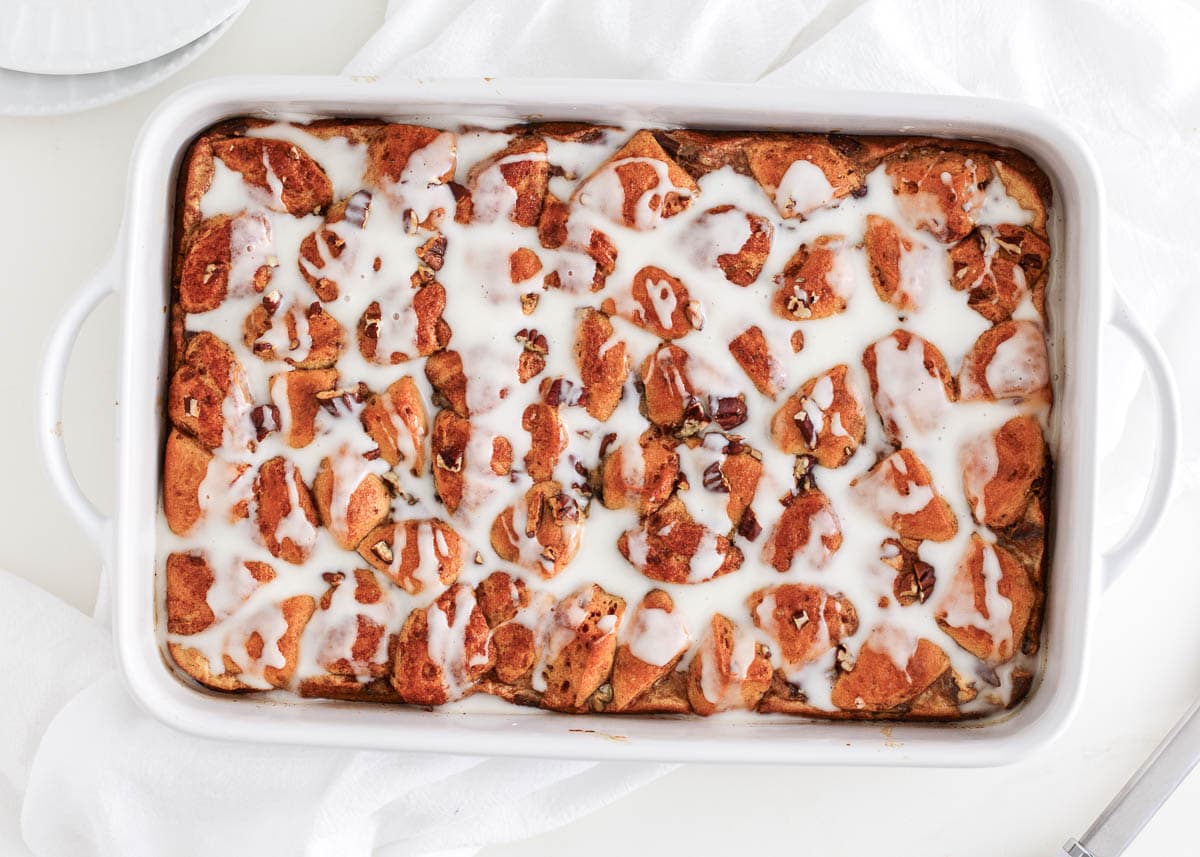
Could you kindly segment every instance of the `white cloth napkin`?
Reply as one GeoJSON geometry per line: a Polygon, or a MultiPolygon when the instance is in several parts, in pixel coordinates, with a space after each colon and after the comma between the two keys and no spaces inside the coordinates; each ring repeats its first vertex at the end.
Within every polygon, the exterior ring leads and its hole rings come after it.
{"type": "Polygon", "coordinates": [[[13,691],[0,695],[0,780],[12,789],[0,788],[0,855],[143,857],[202,857],[215,854],[252,857],[333,857],[471,854],[482,844],[520,839],[560,825],[620,797],[670,768],[664,765],[542,761],[259,746],[207,740],[177,733],[137,709],[114,670],[107,629],[35,586],[6,572],[0,572],[0,673],[13,691]],[[19,820],[26,845],[19,844],[16,794],[24,793],[19,820]]]}
{"type": "MultiPolygon", "coordinates": [[[[419,77],[492,75],[757,81],[790,88],[800,104],[808,87],[970,93],[1027,101],[1061,115],[1092,144],[1109,186],[1109,262],[1119,287],[1154,328],[1176,367],[1189,426],[1200,416],[1200,391],[1190,347],[1200,315],[1200,289],[1196,288],[1194,189],[1200,185],[1200,52],[1191,44],[1200,22],[1196,9],[1168,0],[1102,5],[1092,2],[964,2],[960,0],[760,0],[684,0],[577,2],[570,0],[405,0],[391,3],[388,20],[347,69],[347,73],[419,77]]],[[[0,699],[0,853],[44,857],[103,855],[400,855],[468,853],[481,844],[524,838],[595,809],[661,774],[667,766],[497,760],[233,745],[176,734],[135,709],[113,671],[105,628],[25,582],[0,572],[0,674],[13,691],[0,699]]],[[[1119,532],[1138,497],[1148,459],[1138,442],[1153,432],[1153,414],[1135,353],[1115,336],[1105,345],[1107,386],[1101,435],[1107,484],[1129,487],[1126,493],[1106,492],[1101,522],[1119,532]]],[[[1187,439],[1181,497],[1200,515],[1200,433],[1187,439]]]]}

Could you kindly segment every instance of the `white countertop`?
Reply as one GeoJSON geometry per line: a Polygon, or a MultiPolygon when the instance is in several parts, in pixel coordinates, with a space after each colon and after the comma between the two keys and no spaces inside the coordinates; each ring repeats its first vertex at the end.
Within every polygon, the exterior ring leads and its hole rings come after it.
{"type": "MultiPolygon", "coordinates": [[[[750,845],[831,856],[885,853],[899,857],[1050,857],[1069,835],[1079,835],[1191,701],[1200,687],[1200,568],[1182,540],[1196,525],[1177,508],[1165,521],[1158,541],[1102,601],[1083,711],[1063,739],[1037,757],[1002,769],[971,771],[687,766],[595,814],[533,840],[486,850],[487,855],[608,855],[616,853],[735,853],[750,845]]],[[[123,103],[69,117],[33,120],[0,120],[0,170],[6,203],[0,207],[0,256],[5,262],[0,286],[6,302],[0,326],[0,393],[6,419],[0,422],[0,448],[8,451],[0,500],[0,566],[32,580],[82,609],[90,611],[96,591],[99,560],[47,482],[35,451],[35,393],[42,343],[75,290],[107,256],[120,222],[127,162],[133,141],[144,118],[163,96],[188,82],[228,73],[337,73],[383,18],[383,0],[338,4],[336,27],[329,26],[329,4],[312,0],[256,0],[222,40],[198,62],[170,81],[123,103]]],[[[89,320],[75,350],[68,380],[64,430],[80,482],[102,509],[111,503],[114,377],[118,317],[112,299],[89,320]]],[[[1186,843],[1187,854],[1195,850],[1191,810],[1200,799],[1200,777],[1192,777],[1127,854],[1131,857],[1159,857],[1186,843]]]]}

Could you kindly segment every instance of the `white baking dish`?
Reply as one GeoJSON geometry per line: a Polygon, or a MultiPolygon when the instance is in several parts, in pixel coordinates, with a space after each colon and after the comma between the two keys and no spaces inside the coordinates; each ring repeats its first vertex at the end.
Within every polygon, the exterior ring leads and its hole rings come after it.
{"type": "Polygon", "coordinates": [[[1077,137],[1046,115],[1019,105],[974,98],[856,93],[819,93],[757,87],[611,81],[469,81],[409,82],[294,77],[229,79],[192,86],[165,102],[148,121],[133,156],[122,240],[112,260],[79,295],[50,344],[44,369],[41,432],[48,470],[81,524],[99,545],[112,582],[113,624],[120,663],[134,697],[163,721],[190,732],[221,738],[478,754],[696,761],[982,766],[1012,761],[1053,739],[1068,723],[1080,697],[1096,600],[1104,585],[1151,535],[1170,492],[1180,441],[1177,396],[1162,352],[1113,291],[1105,274],[1102,246],[1103,197],[1094,161],[1077,137]],[[164,665],[155,632],[154,543],[163,419],[162,405],[173,200],[177,167],[190,140],[208,124],[241,113],[301,119],[325,116],[374,116],[435,124],[470,117],[569,119],[717,128],[834,130],[861,133],[910,133],[981,139],[1021,148],[1040,162],[1054,186],[1052,314],[1058,447],[1042,678],[1027,703],[1000,720],[970,724],[811,723],[772,718],[688,720],[646,717],[570,716],[507,707],[502,713],[429,711],[404,707],[217,695],[187,686],[164,665]],[[1102,329],[1110,324],[1127,333],[1147,361],[1161,412],[1158,456],[1141,515],[1117,548],[1101,555],[1095,530],[1097,491],[1096,427],[1102,329]],[[117,502],[114,517],[104,519],[83,496],[70,473],[58,426],[63,373],[76,332],[92,308],[111,291],[123,298],[117,443],[117,502]]]}

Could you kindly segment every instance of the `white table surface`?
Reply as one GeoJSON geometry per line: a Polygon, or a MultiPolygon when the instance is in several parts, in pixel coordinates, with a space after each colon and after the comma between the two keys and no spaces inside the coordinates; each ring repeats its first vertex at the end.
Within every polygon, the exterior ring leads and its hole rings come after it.
{"type": "MultiPolygon", "coordinates": [[[[868,854],[923,857],[1035,857],[1052,854],[1068,835],[1079,835],[1185,708],[1200,687],[1200,569],[1183,539],[1197,524],[1176,507],[1137,567],[1105,596],[1099,616],[1084,708],[1065,737],[1038,756],[1001,769],[973,771],[686,766],[599,812],[534,840],[486,849],[487,855],[610,855],[616,853],[736,853],[752,845],[831,857],[868,854]]],[[[90,610],[96,594],[98,559],[50,487],[37,459],[34,428],[36,380],[43,341],[78,286],[106,257],[118,231],[129,152],[140,124],[161,98],[188,82],[228,73],[336,73],[380,23],[383,0],[340,2],[333,22],[327,0],[257,0],[211,51],[177,77],[128,101],[75,116],[34,120],[0,120],[0,257],[4,310],[0,318],[0,449],[6,450],[0,495],[0,565],[39,584],[83,610],[90,610]]],[[[75,349],[67,386],[64,432],[82,485],[103,509],[111,503],[116,304],[111,299],[89,320],[75,349]]],[[[1134,857],[1197,853],[1193,811],[1200,799],[1200,777],[1192,777],[1127,854],[1134,857]]]]}

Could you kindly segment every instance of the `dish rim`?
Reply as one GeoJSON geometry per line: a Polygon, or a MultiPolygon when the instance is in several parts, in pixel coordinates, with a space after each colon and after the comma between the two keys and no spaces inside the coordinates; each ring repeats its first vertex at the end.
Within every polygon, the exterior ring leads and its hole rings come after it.
{"type": "Polygon", "coordinates": [[[755,86],[626,81],[378,81],[373,79],[245,77],[199,83],[172,96],[147,121],[131,164],[119,276],[125,296],[119,387],[117,513],[111,525],[115,644],[131,693],[155,716],[183,730],[213,737],[305,744],[551,757],[841,764],[980,766],[1008,763],[1051,741],[1065,729],[1079,704],[1102,569],[1094,531],[1097,462],[1095,438],[1100,332],[1112,298],[1102,270],[1102,192],[1095,164],[1078,137],[1046,114],[1022,105],[973,97],[806,91],[796,100],[787,89],[755,86]],[[1032,156],[1051,178],[1060,227],[1057,242],[1057,316],[1052,321],[1059,363],[1055,418],[1059,437],[1043,662],[1038,685],[1024,705],[998,721],[956,723],[741,721],[557,714],[522,710],[501,714],[453,712],[309,700],[235,698],[186,687],[163,663],[155,628],[154,567],[154,528],[161,442],[166,330],[160,311],[167,303],[175,174],[193,136],[221,118],[266,112],[287,120],[329,115],[417,119],[492,116],[627,122],[771,130],[776,128],[973,138],[1013,146],[1032,156]],[[153,459],[135,454],[138,449],[155,449],[153,459]]]}

